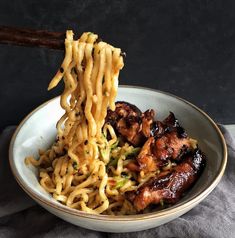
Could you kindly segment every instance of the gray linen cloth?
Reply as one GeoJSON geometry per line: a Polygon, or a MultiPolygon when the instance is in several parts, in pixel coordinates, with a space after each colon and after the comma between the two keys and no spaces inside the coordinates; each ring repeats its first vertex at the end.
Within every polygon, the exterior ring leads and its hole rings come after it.
{"type": "Polygon", "coordinates": [[[184,215],[166,224],[156,228],[144,231],[131,233],[122,233],[116,234],[97,232],[74,226],[54,216],[39,206],[30,198],[24,193],[15,181],[8,164],[8,147],[10,139],[14,131],[15,127],[9,127],[4,130],[0,136],[0,237],[78,237],[92,237],[96,238],[101,237],[156,237],[160,238],[164,237],[188,237],[192,238],[196,237],[229,238],[235,237],[235,141],[228,132],[222,125],[221,129],[226,139],[229,151],[228,164],[224,176],[219,184],[208,197],[193,209],[184,215]]]}

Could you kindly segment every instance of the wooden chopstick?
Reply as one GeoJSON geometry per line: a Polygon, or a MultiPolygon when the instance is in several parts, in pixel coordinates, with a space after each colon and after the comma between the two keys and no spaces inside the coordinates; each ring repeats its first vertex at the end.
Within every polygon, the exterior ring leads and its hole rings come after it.
{"type": "MultiPolygon", "coordinates": [[[[0,44],[4,44],[21,46],[34,47],[44,47],[52,49],[63,50],[65,49],[64,42],[66,36],[66,32],[55,32],[44,30],[37,30],[26,28],[13,27],[5,26],[0,26],[0,44]]],[[[125,52],[121,52],[121,56],[126,57],[126,53],[125,52]]]]}
{"type": "Polygon", "coordinates": [[[11,27],[5,26],[0,26],[0,44],[17,45],[21,46],[38,47],[44,47],[53,49],[64,50],[64,46],[65,32],[55,32],[43,30],[36,30],[24,28],[11,27]]]}

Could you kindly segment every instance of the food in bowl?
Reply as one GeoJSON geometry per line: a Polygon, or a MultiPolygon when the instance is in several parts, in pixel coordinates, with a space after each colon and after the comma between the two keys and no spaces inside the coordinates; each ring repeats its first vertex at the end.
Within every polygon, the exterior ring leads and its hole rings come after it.
{"type": "Polygon", "coordinates": [[[20,124],[16,130],[12,138],[9,150],[9,161],[14,176],[19,184],[26,193],[39,204],[53,214],[75,225],[98,231],[109,232],[127,232],[143,230],[155,227],[168,222],[182,215],[190,210],[207,197],[219,182],[225,170],[227,159],[227,153],[226,144],[222,134],[215,122],[199,108],[184,100],[168,93],[146,88],[133,86],[120,85],[118,89],[117,101],[127,101],[139,107],[141,111],[145,111],[149,108],[154,108],[157,113],[157,118],[162,121],[172,110],[177,116],[177,117],[188,133],[189,137],[196,138],[201,149],[206,155],[206,165],[202,173],[195,184],[184,195],[177,203],[160,210],[151,208],[148,213],[129,215],[114,215],[92,214],[68,207],[58,201],[40,185],[37,166],[25,166],[24,159],[29,155],[33,155],[36,159],[38,156],[38,148],[45,150],[49,149],[57,136],[56,123],[64,113],[60,105],[60,98],[58,97],[52,99],[39,106],[26,117],[20,124]]]}
{"type": "Polygon", "coordinates": [[[152,109],[142,112],[135,105],[123,101],[115,103],[118,84],[118,75],[123,66],[123,57],[120,50],[104,42],[98,40],[98,35],[91,33],[84,33],[78,41],[73,40],[73,31],[67,31],[67,37],[65,41],[65,58],[59,70],[49,85],[49,89],[55,87],[63,77],[66,86],[61,97],[61,106],[65,111],[64,115],[60,118],[57,124],[57,139],[50,149],[43,151],[39,151],[39,159],[30,156],[25,159],[27,164],[31,164],[39,168],[39,178],[41,186],[57,200],[69,207],[94,214],[101,214],[122,215],[148,212],[152,205],[160,205],[164,207],[177,202],[183,195],[196,181],[205,167],[206,157],[198,148],[197,141],[189,137],[172,112],[167,118],[162,121],[155,119],[155,113],[152,109]]]}

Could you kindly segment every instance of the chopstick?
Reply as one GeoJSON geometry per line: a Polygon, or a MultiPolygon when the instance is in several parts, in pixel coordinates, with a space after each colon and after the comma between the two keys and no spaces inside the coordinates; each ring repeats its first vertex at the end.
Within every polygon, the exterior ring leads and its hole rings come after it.
{"type": "Polygon", "coordinates": [[[0,26],[0,44],[16,45],[20,46],[37,47],[44,47],[52,49],[64,50],[64,46],[65,32],[55,32],[44,30],[38,30],[23,28],[12,27],[6,26],[0,26]]]}
{"type": "MultiPolygon", "coordinates": [[[[66,32],[56,32],[44,30],[38,30],[26,28],[13,27],[5,26],[0,26],[0,44],[4,44],[21,46],[34,47],[43,47],[52,49],[63,50],[65,49],[64,42],[66,36],[66,32]]],[[[125,52],[121,52],[121,56],[126,57],[126,53],[125,52]]]]}

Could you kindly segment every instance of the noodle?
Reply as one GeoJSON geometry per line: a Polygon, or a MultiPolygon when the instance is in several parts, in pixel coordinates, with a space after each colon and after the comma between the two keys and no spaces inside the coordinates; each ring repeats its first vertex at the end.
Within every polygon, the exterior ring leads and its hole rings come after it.
{"type": "Polygon", "coordinates": [[[65,110],[65,114],[61,117],[57,124],[57,140],[48,151],[40,151],[40,157],[38,161],[31,157],[27,157],[26,162],[38,167],[40,171],[39,175],[41,186],[48,192],[52,194],[53,198],[70,207],[95,214],[105,213],[114,214],[113,210],[117,209],[124,214],[129,212],[122,207],[127,206],[124,197],[120,195],[126,191],[136,189],[135,182],[127,181],[121,190],[109,184],[110,178],[114,180],[119,177],[120,183],[121,174],[123,171],[123,161],[127,158],[123,155],[132,147],[127,144],[122,148],[113,149],[118,143],[118,139],[112,126],[104,123],[108,108],[115,110],[115,100],[117,92],[119,71],[123,68],[123,59],[121,55],[121,50],[113,47],[105,42],[97,42],[98,36],[90,32],[85,33],[77,40],[73,40],[73,31],[67,31],[65,42],[65,57],[60,68],[50,83],[48,89],[49,90],[57,86],[60,81],[64,79],[64,89],[60,101],[61,107],[65,110]],[[111,158],[118,157],[120,158],[117,164],[117,168],[110,166],[112,175],[108,174],[106,170],[111,158]]]}

